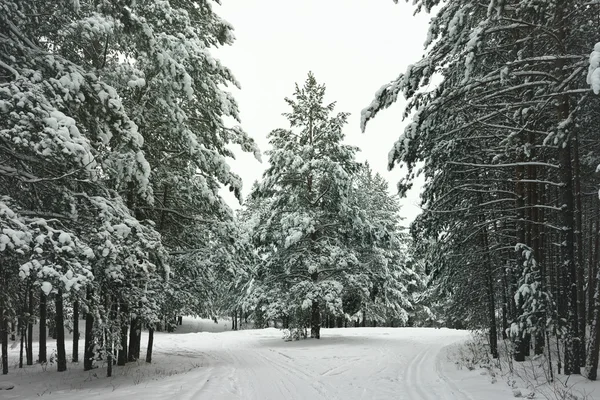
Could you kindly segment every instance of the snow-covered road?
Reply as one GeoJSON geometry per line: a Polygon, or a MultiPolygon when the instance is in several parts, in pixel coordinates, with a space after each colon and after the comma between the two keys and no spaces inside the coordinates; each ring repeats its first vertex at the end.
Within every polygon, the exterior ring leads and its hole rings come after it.
{"type": "MultiPolygon", "coordinates": [[[[448,360],[445,349],[448,345],[467,338],[468,332],[444,329],[404,328],[352,328],[346,329],[324,329],[321,340],[306,340],[295,342],[283,342],[280,331],[272,329],[214,333],[157,334],[155,346],[156,363],[151,367],[140,364],[139,370],[131,369],[128,374],[132,380],[118,374],[109,381],[99,377],[89,384],[71,385],[70,391],[57,386],[44,395],[60,396],[61,400],[80,398],[83,389],[86,398],[108,398],[112,400],[151,399],[211,400],[224,399],[290,400],[295,399],[359,399],[456,400],[507,399],[511,397],[509,392],[487,382],[485,377],[478,375],[467,377],[448,360]],[[171,373],[174,365],[179,365],[179,373],[171,373]],[[483,388],[485,395],[476,392],[477,387],[483,388]]],[[[48,378],[56,376],[55,372],[45,372],[48,378]]],[[[19,389],[11,393],[18,399],[19,389]]]]}
{"type": "Polygon", "coordinates": [[[216,364],[207,384],[181,390],[186,393],[183,399],[228,399],[232,398],[251,399],[405,399],[409,400],[470,399],[445,377],[439,355],[442,348],[448,344],[465,337],[465,333],[447,330],[399,329],[363,329],[326,330],[321,341],[312,340],[290,343],[281,341],[279,332],[267,331],[248,332],[243,341],[236,337],[236,333],[223,334],[221,338],[221,351],[212,353],[216,364]]]}

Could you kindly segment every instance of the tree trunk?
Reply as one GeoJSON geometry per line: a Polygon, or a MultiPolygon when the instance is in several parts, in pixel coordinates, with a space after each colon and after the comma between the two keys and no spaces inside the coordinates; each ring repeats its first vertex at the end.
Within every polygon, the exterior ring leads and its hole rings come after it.
{"type": "Polygon", "coordinates": [[[73,304],[73,330],[72,335],[73,333],[72,354],[72,362],[78,362],[78,344],[80,335],[79,332],[79,302],[75,301],[73,304]]]}
{"type": "Polygon", "coordinates": [[[579,354],[578,358],[581,367],[585,365],[585,344],[586,318],[584,284],[584,255],[582,231],[583,230],[582,215],[581,187],[578,136],[577,128],[575,128],[573,139],[573,169],[575,192],[575,240],[577,252],[575,257],[576,263],[575,267],[576,273],[577,307],[578,325],[579,354]]]}
{"type": "MultiPolygon", "coordinates": [[[[311,338],[321,339],[320,338],[321,319],[320,312],[320,305],[318,299],[313,299],[312,303],[311,318],[311,338]]],[[[318,272],[314,272],[310,275],[314,285],[316,285],[318,281],[318,272]]]]}
{"type": "MultiPolygon", "coordinates": [[[[561,263],[563,272],[562,277],[564,292],[567,302],[567,313],[561,317],[567,317],[567,330],[564,348],[564,373],[567,375],[580,373],[580,349],[581,335],[579,331],[578,309],[578,298],[579,300],[577,277],[578,272],[575,257],[575,240],[574,233],[575,229],[574,212],[575,208],[574,199],[572,153],[572,142],[571,133],[566,129],[561,129],[558,133],[560,139],[558,149],[559,154],[562,202],[561,201],[562,214],[561,263]]],[[[557,24],[557,38],[562,44],[561,53],[567,53],[566,40],[568,33],[567,20],[566,15],[571,11],[572,1],[562,0],[556,9],[555,20],[557,24]]],[[[570,107],[568,94],[562,94],[558,100],[557,115],[560,122],[568,121],[570,117],[570,107]]],[[[557,58],[556,63],[557,71],[564,71],[565,59],[557,58]]],[[[577,129],[572,123],[569,129],[577,129]]]]}
{"type": "MultiPolygon", "coordinates": [[[[600,346],[600,276],[596,277],[596,282],[594,298],[593,316],[590,331],[589,344],[586,364],[587,378],[591,380],[597,380],[597,374],[600,346]]],[[[598,274],[600,274],[600,268],[597,268],[598,274]]]]}
{"type": "MultiPolygon", "coordinates": [[[[524,167],[520,165],[516,167],[516,183],[515,187],[517,216],[516,231],[517,242],[525,244],[526,240],[525,235],[525,190],[523,181],[524,179],[524,167]]],[[[513,337],[514,345],[514,360],[518,362],[524,362],[527,349],[527,343],[525,333],[520,331],[513,337]]],[[[515,300],[515,313],[514,318],[518,318],[523,312],[522,308],[523,304],[522,296],[518,294],[515,300]]],[[[518,269],[523,265],[523,258],[522,251],[518,251],[516,257],[518,269]]],[[[521,154],[518,159],[521,162],[525,161],[521,154]]],[[[515,272],[520,275],[522,272],[520,269],[515,272]]]]}
{"type": "Polygon", "coordinates": [[[64,317],[62,290],[58,290],[55,301],[56,311],[55,321],[57,353],[57,371],[62,372],[67,370],[67,365],[65,345],[64,317]]]}
{"type": "Polygon", "coordinates": [[[107,377],[111,377],[112,375],[113,363],[113,342],[112,338],[110,341],[104,334],[104,343],[106,344],[107,362],[107,377]]]}
{"type": "Polygon", "coordinates": [[[137,316],[131,320],[129,340],[128,361],[136,361],[139,359],[141,343],[141,320],[139,316],[137,316]]]}
{"type": "Polygon", "coordinates": [[[505,341],[508,337],[507,333],[508,329],[508,301],[507,296],[508,288],[506,272],[506,267],[503,267],[502,270],[503,274],[502,279],[503,286],[502,297],[502,337],[505,341]]]}
{"type": "Polygon", "coordinates": [[[39,333],[39,351],[38,362],[43,363],[47,363],[47,348],[46,344],[47,340],[47,330],[46,326],[47,312],[47,297],[43,291],[40,291],[40,310],[39,333]]]}
{"type": "Polygon", "coordinates": [[[311,324],[311,338],[320,339],[320,330],[321,326],[320,315],[320,306],[318,300],[314,300],[312,301],[311,324]]]}
{"type": "Polygon", "coordinates": [[[596,196],[592,196],[591,203],[591,211],[593,220],[591,224],[590,241],[590,248],[588,276],[588,322],[591,326],[593,319],[593,315],[595,304],[594,300],[596,283],[595,282],[596,270],[598,263],[598,253],[600,249],[600,228],[596,202],[596,196]]]}
{"type": "MultiPolygon", "coordinates": [[[[547,260],[546,243],[545,217],[546,215],[544,209],[539,209],[535,208],[535,220],[538,221],[539,225],[534,225],[537,233],[537,237],[534,245],[537,256],[541,289],[542,291],[547,292],[547,281],[546,264],[547,260]]],[[[548,345],[548,351],[550,351],[549,344],[546,340],[548,334],[547,323],[545,322],[543,324],[544,331],[539,330],[536,332],[534,353],[537,355],[543,354],[545,345],[548,345]]],[[[535,203],[546,204],[546,192],[543,185],[536,185],[535,197],[535,203]]],[[[548,315],[547,313],[543,313],[540,317],[543,321],[547,321],[548,315]]],[[[551,365],[551,356],[548,356],[549,362],[551,365]]],[[[546,310],[549,309],[550,304],[547,304],[546,310]]],[[[537,181],[537,174],[535,178],[537,181]]]]}
{"type": "MultiPolygon", "coordinates": [[[[94,347],[93,340],[93,331],[94,319],[89,309],[90,306],[88,304],[88,311],[85,318],[86,322],[84,346],[84,371],[92,370],[93,366],[93,360],[94,356],[93,347],[94,347]]],[[[91,296],[88,294],[88,302],[91,296]]]]}
{"type": "Polygon", "coordinates": [[[128,324],[129,314],[128,307],[124,302],[121,307],[121,347],[118,352],[118,358],[117,365],[121,366],[125,365],[128,359],[127,348],[127,342],[128,324]]]}
{"type": "Polygon", "coordinates": [[[33,342],[33,330],[34,300],[34,294],[33,289],[30,285],[28,296],[29,297],[28,302],[28,308],[27,331],[27,337],[26,356],[27,362],[26,360],[27,365],[33,365],[33,350],[32,346],[33,342]]]}
{"type": "Polygon", "coordinates": [[[7,320],[5,314],[4,301],[0,305],[0,339],[2,351],[1,350],[2,366],[2,374],[4,375],[8,374],[8,327],[7,320]]]}
{"type": "Polygon", "coordinates": [[[18,323],[18,330],[20,338],[20,343],[19,362],[19,368],[23,368],[24,343],[25,328],[22,317],[20,317],[18,323]]]}
{"type": "MultiPolygon", "coordinates": [[[[575,256],[574,219],[573,177],[571,159],[571,141],[567,138],[562,146],[559,146],[560,158],[560,169],[562,186],[562,222],[563,228],[561,242],[562,280],[568,306],[566,315],[568,329],[564,349],[564,371],[566,375],[580,373],[580,340],[578,314],[578,303],[577,268],[574,260],[575,256]]],[[[563,105],[567,109],[565,113],[568,117],[568,103],[563,105]]]]}
{"type": "MultiPolygon", "coordinates": [[[[485,225],[486,215],[481,214],[478,221],[483,225],[480,236],[480,241],[481,249],[484,255],[485,264],[484,267],[485,281],[487,302],[489,333],[490,351],[494,359],[498,358],[498,347],[497,342],[498,338],[495,308],[496,304],[492,261],[490,257],[490,251],[488,237],[487,225],[485,225]]],[[[478,203],[483,205],[483,197],[481,193],[478,193],[478,203]]]]}
{"type": "Polygon", "coordinates": [[[151,363],[152,361],[153,340],[154,338],[154,330],[153,326],[150,326],[148,330],[148,341],[146,357],[146,363],[151,363]]]}

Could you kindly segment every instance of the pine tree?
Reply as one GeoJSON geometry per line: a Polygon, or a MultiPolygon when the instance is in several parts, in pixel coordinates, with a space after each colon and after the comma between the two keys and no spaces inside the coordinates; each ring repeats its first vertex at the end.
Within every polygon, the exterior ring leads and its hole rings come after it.
{"type": "Polygon", "coordinates": [[[473,326],[488,328],[491,339],[496,337],[495,298],[502,298],[502,324],[505,329],[513,321],[514,358],[519,362],[526,358],[531,338],[535,336],[535,353],[543,352],[544,331],[558,334],[562,339],[566,373],[578,373],[583,360],[585,329],[584,263],[588,265],[588,283],[592,283],[592,247],[583,235],[584,203],[581,186],[594,180],[582,181],[590,165],[579,156],[582,135],[589,129],[589,112],[593,108],[586,96],[580,48],[590,35],[578,28],[590,18],[591,8],[573,1],[537,3],[512,1],[481,3],[466,0],[443,3],[434,0],[417,2],[417,11],[441,5],[430,26],[426,57],[411,66],[393,82],[379,90],[374,101],[363,113],[363,125],[380,110],[389,106],[402,94],[409,100],[405,116],[412,114],[412,121],[392,151],[389,161],[390,168],[399,163],[407,165],[410,171],[399,187],[403,190],[411,186],[418,162],[424,162],[423,172],[426,178],[423,200],[424,214],[416,223],[418,234],[439,246],[431,253],[437,264],[432,282],[440,291],[449,292],[457,315],[488,315],[488,322],[471,320],[473,326]],[[424,90],[436,72],[444,78],[433,91],[424,90]],[[524,288],[538,290],[531,298],[522,297],[524,288]],[[477,298],[469,288],[475,286],[486,289],[477,298]],[[542,304],[531,299],[546,299],[540,308],[533,310],[527,304],[542,304]],[[555,313],[552,309],[551,297],[557,299],[555,313]],[[540,329],[538,321],[553,322],[540,329]],[[561,243],[560,253],[550,244],[561,243]]]}

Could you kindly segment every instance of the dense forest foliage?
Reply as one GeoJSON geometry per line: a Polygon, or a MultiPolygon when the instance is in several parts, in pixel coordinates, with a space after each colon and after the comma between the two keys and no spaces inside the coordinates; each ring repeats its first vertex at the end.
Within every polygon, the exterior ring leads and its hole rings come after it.
{"type": "Polygon", "coordinates": [[[269,169],[237,216],[219,194],[225,186],[241,201],[241,180],[227,164],[237,150],[261,155],[254,141],[238,126],[228,124],[239,120],[238,106],[226,87],[239,86],[230,71],[210,54],[212,49],[233,43],[232,27],[215,14],[210,1],[155,1],[64,0],[55,2],[0,0],[0,333],[3,374],[8,373],[8,339],[20,340],[20,366],[55,359],[58,372],[68,369],[65,330],[72,331],[72,361],[78,362],[81,351],[85,371],[104,364],[110,377],[114,363],[120,366],[140,358],[142,328],[150,331],[145,360],[151,363],[154,330],[173,330],[180,315],[250,317],[258,326],[277,321],[300,332],[312,323],[312,335],[318,338],[322,317],[329,326],[348,320],[404,324],[416,308],[412,296],[423,283],[407,259],[407,238],[400,232],[398,203],[382,178],[354,159],[357,150],[342,143],[346,113],[331,115],[334,105],[324,103],[325,88],[310,74],[304,88],[297,88],[288,118],[292,127],[270,133],[269,169]],[[46,344],[48,333],[57,341],[57,355],[49,357],[46,344]],[[39,330],[39,354],[33,355],[33,327],[39,330]],[[85,332],[79,332],[79,321],[85,319],[85,332]],[[77,347],[82,334],[85,339],[82,351],[77,347]]]}
{"type": "Polygon", "coordinates": [[[151,363],[154,330],[175,330],[179,316],[231,317],[235,329],[238,319],[251,320],[255,327],[281,326],[290,338],[321,337],[321,327],[434,325],[485,330],[491,356],[498,357],[498,342],[505,339],[516,362],[549,351],[549,343],[559,343],[558,371],[596,379],[600,342],[600,212],[598,167],[600,163],[596,124],[600,122],[600,45],[594,30],[599,11],[597,1],[539,0],[414,0],[416,12],[432,12],[424,57],[379,90],[362,115],[362,130],[378,112],[404,100],[405,130],[389,154],[388,167],[405,166],[407,173],[396,188],[404,196],[419,175],[426,179],[421,196],[422,214],[410,225],[410,234],[403,228],[398,196],[369,164],[357,162],[358,149],[343,142],[348,113],[335,111],[336,105],[312,72],[282,103],[289,126],[267,132],[266,170],[244,201],[241,181],[229,164],[239,151],[262,157],[254,141],[240,126],[239,109],[230,89],[239,86],[231,71],[211,55],[216,48],[233,43],[232,27],[216,15],[211,1],[107,0],[0,0],[0,334],[3,374],[8,374],[8,339],[20,340],[20,364],[48,363],[47,332],[57,340],[57,371],[68,369],[65,331],[73,333],[72,362],[82,353],[85,371],[104,364],[110,377],[113,367],[141,359],[141,330],[150,332],[144,359],[151,363]],[[242,207],[235,213],[219,194],[224,187],[233,192],[242,207]],[[39,330],[39,354],[33,355],[33,327],[39,330]],[[85,320],[85,332],[79,332],[79,320],[85,320]],[[77,347],[83,333],[84,349],[77,347]]]}
{"type": "Polygon", "coordinates": [[[599,93],[598,52],[591,52],[598,37],[593,28],[598,16],[598,3],[572,0],[548,1],[457,1],[416,0],[416,12],[436,10],[430,25],[426,54],[392,82],[382,87],[362,115],[363,127],[376,113],[394,103],[401,94],[407,101],[405,116],[410,122],[390,153],[389,168],[399,164],[409,169],[398,187],[401,192],[410,187],[416,175],[424,174],[426,182],[421,196],[423,211],[411,227],[418,254],[425,259],[431,280],[428,290],[434,308],[448,319],[465,321],[469,328],[487,330],[491,353],[497,356],[498,336],[512,339],[514,360],[523,361],[533,347],[534,354],[542,354],[551,336],[560,339],[561,351],[558,366],[566,374],[579,373],[585,365],[589,379],[596,379],[600,333],[600,283],[598,266],[600,251],[600,223],[597,168],[599,164],[597,132],[599,98],[591,92],[599,93]],[[442,82],[432,90],[427,89],[433,80],[442,82]]]}

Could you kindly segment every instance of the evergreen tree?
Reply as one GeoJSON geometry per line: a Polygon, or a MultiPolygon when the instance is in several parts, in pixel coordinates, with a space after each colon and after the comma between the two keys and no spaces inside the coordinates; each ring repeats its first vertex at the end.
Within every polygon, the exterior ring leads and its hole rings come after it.
{"type": "Polygon", "coordinates": [[[598,228],[584,229],[586,207],[593,199],[584,197],[582,186],[598,184],[589,172],[594,165],[580,155],[582,138],[590,131],[595,101],[586,95],[583,45],[589,40],[589,34],[580,28],[595,12],[588,6],[575,1],[547,2],[492,1],[485,4],[467,0],[444,2],[425,0],[416,3],[418,11],[441,7],[430,25],[426,56],[377,92],[375,100],[363,112],[362,126],[380,110],[393,104],[401,93],[409,101],[404,115],[413,119],[392,150],[389,161],[390,168],[399,163],[408,166],[409,173],[399,187],[404,190],[411,186],[418,163],[422,162],[426,183],[422,197],[424,213],[415,224],[415,234],[438,247],[430,252],[434,278],[429,282],[450,297],[457,318],[464,317],[473,327],[488,328],[493,352],[498,322],[495,317],[498,297],[501,301],[503,332],[511,325],[515,360],[522,361],[528,353],[530,339],[535,338],[535,353],[542,353],[544,346],[544,332],[555,333],[562,338],[566,373],[578,373],[583,363],[586,326],[585,265],[588,269],[587,282],[593,283],[595,250],[584,233],[598,228]],[[440,74],[443,79],[439,86],[430,92],[426,88],[434,74],[440,74]],[[525,288],[537,290],[533,297],[524,296],[525,288]],[[560,249],[551,243],[561,243],[560,249]]]}
{"type": "MultiPolygon", "coordinates": [[[[302,88],[296,85],[294,97],[286,101],[293,111],[284,114],[290,122],[290,129],[277,129],[268,134],[272,148],[268,153],[270,165],[253,193],[253,198],[246,210],[246,216],[256,248],[255,267],[250,269],[247,302],[262,319],[282,319],[286,327],[303,330],[310,325],[312,337],[319,338],[322,315],[335,317],[344,315],[344,299],[354,299],[351,303],[357,306],[348,317],[369,309],[372,320],[383,321],[388,317],[406,319],[406,310],[411,307],[406,279],[409,274],[405,269],[398,226],[398,205],[387,193],[387,187],[381,178],[355,161],[356,149],[342,143],[347,113],[332,114],[336,103],[324,104],[325,86],[319,84],[311,72],[302,88]]],[[[347,307],[354,307],[346,300],[347,307]]]]}

